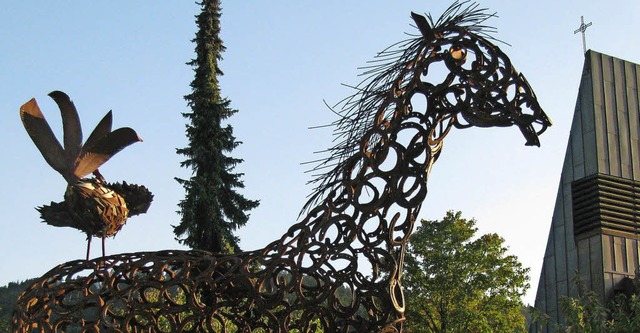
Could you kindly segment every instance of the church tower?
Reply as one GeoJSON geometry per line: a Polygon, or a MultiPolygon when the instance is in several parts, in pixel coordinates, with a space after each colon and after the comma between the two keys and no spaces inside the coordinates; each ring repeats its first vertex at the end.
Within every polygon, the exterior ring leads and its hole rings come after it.
{"type": "MultiPolygon", "coordinates": [[[[604,302],[617,292],[623,292],[629,281],[639,268],[640,210],[640,99],[638,92],[640,85],[640,65],[589,50],[585,54],[585,60],[553,215],[535,302],[536,309],[550,316],[550,324],[561,322],[560,299],[564,296],[577,297],[577,289],[574,283],[574,277],[578,271],[586,287],[596,292],[604,302]]],[[[548,329],[531,328],[530,332],[548,332],[548,329]]]]}

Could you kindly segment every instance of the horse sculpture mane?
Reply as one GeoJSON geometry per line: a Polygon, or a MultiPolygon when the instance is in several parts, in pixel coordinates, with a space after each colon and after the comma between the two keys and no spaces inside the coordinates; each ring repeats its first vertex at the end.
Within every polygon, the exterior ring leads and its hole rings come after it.
{"type": "Polygon", "coordinates": [[[173,251],[145,252],[108,256],[89,261],[80,260],[60,265],[44,275],[21,295],[12,319],[14,330],[25,333],[33,330],[64,331],[160,332],[402,332],[405,307],[402,276],[405,247],[427,191],[427,178],[432,165],[440,155],[444,138],[452,128],[503,126],[518,126],[529,145],[539,145],[538,137],[551,123],[540,107],[525,78],[512,67],[509,59],[488,37],[483,22],[492,15],[474,5],[455,2],[435,24],[430,16],[411,14],[421,34],[380,54],[380,58],[390,60],[371,69],[355,95],[343,101],[343,115],[336,123],[340,143],[329,151],[328,159],[320,163],[316,170],[331,169],[316,178],[316,189],[303,209],[302,218],[279,239],[260,250],[229,255],[222,255],[199,251],[173,251]],[[429,79],[439,69],[445,77],[436,81],[429,79]]]}
{"type": "MultiPolygon", "coordinates": [[[[467,1],[461,2],[456,1],[435,22],[429,13],[425,17],[412,13],[413,17],[422,33],[395,44],[380,52],[362,74],[366,77],[355,87],[356,93],[344,99],[339,103],[340,109],[336,111],[334,106],[331,110],[340,116],[333,124],[336,144],[325,151],[328,156],[320,161],[311,171],[316,172],[329,169],[329,171],[317,174],[309,183],[316,184],[313,192],[304,207],[303,212],[317,202],[339,182],[347,159],[357,153],[360,148],[360,140],[369,131],[380,124],[379,116],[388,121],[393,115],[394,109],[386,108],[386,114],[378,112],[388,101],[390,92],[402,90],[401,83],[398,79],[406,75],[408,70],[415,67],[414,63],[427,50],[440,48],[447,44],[452,44],[451,40],[442,39],[439,43],[435,41],[437,32],[459,33],[461,41],[467,33],[489,41],[499,41],[492,35],[496,33],[495,28],[483,24],[486,20],[495,17],[495,13],[487,13],[485,9],[478,9],[478,4],[473,3],[465,8],[467,1]],[[435,35],[425,39],[424,33],[435,35]],[[422,31],[427,25],[430,31],[422,31]]],[[[454,126],[461,128],[466,126],[454,122],[454,126]]]]}
{"type": "MultiPolygon", "coordinates": [[[[375,118],[380,116],[378,111],[388,98],[389,92],[393,91],[398,79],[411,66],[420,50],[431,45],[433,41],[425,39],[422,35],[412,35],[412,38],[399,42],[378,53],[370,65],[363,68],[365,70],[361,75],[365,77],[357,86],[352,88],[357,92],[339,102],[340,109],[336,112],[335,107],[330,108],[340,117],[330,125],[334,126],[335,145],[326,151],[328,155],[326,159],[321,160],[313,170],[317,171],[333,166],[329,172],[317,176],[311,183],[321,182],[313,192],[322,192],[328,189],[327,183],[333,183],[340,176],[339,172],[344,166],[345,160],[356,153],[359,149],[360,139],[379,122],[375,118]]],[[[495,15],[476,10],[478,4],[465,8],[459,3],[449,8],[435,23],[429,14],[425,18],[433,30],[442,30],[463,29],[488,39],[492,39],[493,28],[481,24],[495,15]]],[[[387,120],[392,117],[392,112],[381,115],[387,120]]]]}

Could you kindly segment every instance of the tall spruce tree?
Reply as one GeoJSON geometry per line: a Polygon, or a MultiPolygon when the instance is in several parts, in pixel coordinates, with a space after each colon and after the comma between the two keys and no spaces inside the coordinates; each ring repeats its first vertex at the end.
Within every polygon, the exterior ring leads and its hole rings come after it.
{"type": "Polygon", "coordinates": [[[193,67],[195,74],[194,79],[191,83],[192,92],[184,97],[191,111],[182,114],[190,121],[186,126],[186,135],[190,142],[187,148],[177,149],[177,153],[186,157],[180,166],[192,169],[192,175],[190,179],[175,178],[185,189],[185,199],[179,203],[181,223],[173,228],[177,240],[188,247],[219,253],[231,253],[239,251],[238,238],[234,234],[234,230],[246,224],[249,216],[246,212],[258,206],[259,201],[247,199],[235,190],[243,187],[242,173],[233,173],[235,167],[244,160],[228,156],[241,142],[235,139],[232,126],[228,124],[223,127],[223,122],[238,111],[230,107],[230,100],[221,96],[217,78],[223,74],[217,63],[222,59],[221,54],[225,49],[219,36],[221,9],[219,0],[202,0],[200,4],[202,11],[196,18],[198,30],[194,39],[196,58],[187,63],[193,67]]]}

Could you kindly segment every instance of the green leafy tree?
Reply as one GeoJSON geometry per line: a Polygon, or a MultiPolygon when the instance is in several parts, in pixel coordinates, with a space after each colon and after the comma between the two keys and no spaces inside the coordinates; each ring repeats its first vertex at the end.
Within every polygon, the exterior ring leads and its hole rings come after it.
{"type": "Polygon", "coordinates": [[[186,157],[180,166],[192,169],[192,175],[190,179],[175,178],[185,188],[185,199],[179,203],[181,223],[174,227],[174,232],[180,242],[192,248],[208,250],[213,252],[231,253],[239,251],[238,240],[233,231],[246,224],[249,217],[248,211],[258,206],[259,202],[255,200],[249,200],[235,190],[243,188],[242,173],[234,173],[234,168],[244,160],[230,156],[230,152],[241,143],[234,138],[232,125],[222,123],[238,111],[230,107],[230,100],[222,97],[218,83],[218,76],[223,75],[218,65],[224,48],[222,41],[219,37],[221,9],[219,0],[203,0],[200,4],[202,11],[196,18],[198,30],[194,39],[196,58],[188,63],[194,68],[195,76],[191,84],[192,92],[184,97],[191,111],[182,114],[190,122],[186,127],[186,135],[189,141],[188,148],[177,149],[177,153],[186,157]]]}
{"type": "Polygon", "coordinates": [[[410,239],[407,253],[404,283],[407,297],[406,332],[432,332],[436,333],[455,332],[526,332],[524,315],[521,313],[522,303],[521,299],[528,287],[528,269],[522,267],[515,256],[507,255],[507,249],[503,246],[504,240],[496,234],[489,234],[476,238],[475,220],[462,219],[460,212],[449,211],[442,221],[431,221],[423,220],[410,239]]]}
{"type": "MultiPolygon", "coordinates": [[[[0,332],[4,333],[5,332],[10,332],[10,326],[8,320],[3,320],[5,319],[1,320],[0,321],[0,332]]],[[[0,309],[2,309],[1,306],[0,309]]]]}
{"type": "Polygon", "coordinates": [[[35,279],[29,279],[21,282],[17,281],[15,282],[11,282],[4,286],[0,286],[0,332],[9,332],[9,323],[11,319],[11,315],[16,303],[17,299],[21,293],[35,281],[35,279]]]}
{"type": "Polygon", "coordinates": [[[640,332],[640,295],[637,293],[629,296],[623,294],[617,295],[614,299],[611,311],[611,318],[614,328],[613,332],[622,333],[640,332]]]}
{"type": "Polygon", "coordinates": [[[592,290],[589,290],[581,279],[580,274],[576,274],[576,277],[573,282],[577,289],[578,293],[576,297],[563,297],[560,303],[561,309],[564,319],[564,323],[555,324],[553,331],[559,333],[635,333],[640,332],[640,292],[638,278],[634,282],[635,292],[627,295],[623,293],[615,295],[611,300],[604,304],[598,294],[592,290]]]}
{"type": "Polygon", "coordinates": [[[580,278],[580,274],[576,274],[574,283],[578,289],[578,297],[563,297],[560,301],[560,307],[565,319],[565,323],[556,326],[555,332],[587,333],[600,333],[611,332],[611,323],[608,319],[608,309],[600,302],[599,297],[594,291],[587,289],[580,278]]]}

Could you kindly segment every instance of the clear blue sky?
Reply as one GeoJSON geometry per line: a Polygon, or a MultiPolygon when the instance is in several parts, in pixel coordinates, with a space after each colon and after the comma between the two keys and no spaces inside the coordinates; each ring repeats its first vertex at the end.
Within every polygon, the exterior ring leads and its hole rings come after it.
{"type": "MultiPolygon", "coordinates": [[[[114,127],[132,126],[145,141],[127,148],[100,169],[109,181],[123,180],[148,186],[156,196],[148,214],[132,218],[115,238],[107,240],[107,254],[180,248],[170,228],[180,220],[175,211],[184,191],[172,178],[189,176],[189,171],[179,167],[180,158],[174,150],[187,144],[184,134],[186,104],[182,97],[191,91],[192,69],[184,63],[193,58],[194,16],[200,8],[191,1],[112,1],[108,2],[5,0],[0,11],[0,164],[0,285],[41,275],[59,263],[85,257],[85,235],[73,229],[51,227],[41,222],[34,206],[62,200],[66,182],[47,165],[27,135],[18,117],[19,106],[35,96],[57,135],[61,136],[59,111],[46,94],[53,90],[67,91],[78,108],[86,136],[109,109],[114,111],[114,127]]],[[[223,1],[222,38],[228,50],[223,54],[221,90],[239,112],[231,119],[235,135],[243,143],[233,154],[245,160],[237,170],[245,173],[245,197],[262,200],[246,227],[239,231],[244,250],[256,249],[279,237],[295,220],[311,188],[305,184],[310,178],[301,162],[317,158],[311,153],[330,146],[330,131],[306,129],[311,126],[326,124],[334,118],[322,102],[334,103],[351,92],[340,83],[358,83],[357,70],[381,50],[412,32],[410,12],[441,14],[449,1],[291,1],[223,1]]],[[[573,33],[579,26],[581,15],[594,24],[587,31],[588,48],[628,60],[640,63],[640,3],[634,0],[590,1],[492,1],[479,2],[500,15],[488,23],[498,28],[498,38],[512,44],[500,46],[529,81],[554,124],[541,138],[542,148],[527,148],[517,128],[458,130],[448,136],[442,156],[432,171],[428,196],[419,218],[440,219],[448,209],[461,210],[466,217],[476,217],[481,233],[496,232],[504,238],[511,251],[531,272],[531,289],[524,301],[533,302],[544,252],[583,61],[581,36],[573,33]]],[[[99,256],[99,241],[95,239],[92,257],[99,256]]]]}

